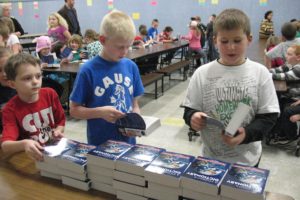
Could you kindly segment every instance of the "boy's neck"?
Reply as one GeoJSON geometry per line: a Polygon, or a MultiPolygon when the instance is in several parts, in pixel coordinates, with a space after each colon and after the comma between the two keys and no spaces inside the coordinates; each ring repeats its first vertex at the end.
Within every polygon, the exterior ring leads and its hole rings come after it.
{"type": "Polygon", "coordinates": [[[39,99],[39,94],[36,94],[32,96],[26,96],[20,95],[18,94],[19,97],[23,102],[28,103],[34,103],[38,101],[39,99]]]}
{"type": "Polygon", "coordinates": [[[100,57],[107,61],[112,62],[117,62],[120,60],[115,61],[117,60],[114,60],[109,56],[104,52],[106,51],[102,51],[100,54],[100,57]]]}

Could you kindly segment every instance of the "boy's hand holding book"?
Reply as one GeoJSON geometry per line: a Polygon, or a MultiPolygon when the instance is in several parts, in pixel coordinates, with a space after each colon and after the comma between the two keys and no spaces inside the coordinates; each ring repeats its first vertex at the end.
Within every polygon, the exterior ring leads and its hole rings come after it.
{"type": "Polygon", "coordinates": [[[102,110],[99,112],[101,116],[99,117],[109,122],[114,123],[120,118],[124,117],[125,115],[124,113],[116,109],[115,107],[111,106],[104,106],[99,108],[102,110]]]}
{"type": "Polygon", "coordinates": [[[234,137],[230,136],[225,134],[225,131],[223,131],[222,136],[223,142],[227,144],[229,146],[233,147],[242,143],[244,140],[246,136],[246,133],[244,128],[243,127],[239,127],[234,137]]]}
{"type": "Polygon", "coordinates": [[[24,150],[28,156],[37,161],[42,161],[43,159],[43,154],[42,152],[44,148],[36,141],[30,139],[26,139],[19,142],[22,142],[24,146],[24,150]]]}
{"type": "Polygon", "coordinates": [[[196,131],[199,131],[203,129],[204,127],[205,129],[206,124],[207,114],[206,114],[202,112],[196,112],[192,115],[190,124],[192,129],[196,131]]]}

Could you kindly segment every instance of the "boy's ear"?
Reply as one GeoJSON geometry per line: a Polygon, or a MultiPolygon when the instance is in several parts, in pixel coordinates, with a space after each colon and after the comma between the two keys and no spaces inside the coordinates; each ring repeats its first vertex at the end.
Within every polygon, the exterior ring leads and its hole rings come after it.
{"type": "Polygon", "coordinates": [[[100,34],[99,39],[100,43],[103,45],[104,44],[106,39],[105,36],[101,35],[100,34]]]}
{"type": "Polygon", "coordinates": [[[250,43],[251,43],[253,39],[253,35],[251,33],[248,37],[247,35],[248,41],[250,43]]]}

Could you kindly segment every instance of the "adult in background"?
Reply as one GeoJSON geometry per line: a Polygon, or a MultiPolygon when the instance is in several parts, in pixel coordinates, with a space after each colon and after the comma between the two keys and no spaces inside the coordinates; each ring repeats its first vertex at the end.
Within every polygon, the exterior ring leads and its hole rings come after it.
{"type": "Polygon", "coordinates": [[[67,22],[68,23],[69,31],[72,35],[74,34],[78,34],[78,35],[82,36],[78,19],[77,14],[77,12],[75,8],[74,9],[75,0],[65,0],[65,4],[58,12],[67,22]]]}
{"type": "Polygon", "coordinates": [[[213,28],[214,22],[216,18],[216,15],[214,14],[212,14],[209,19],[209,23],[207,25],[206,35],[208,43],[208,56],[207,54],[208,61],[212,61],[218,58],[219,56],[219,54],[214,44],[214,37],[213,28]]]}
{"type": "Polygon", "coordinates": [[[273,11],[270,10],[265,13],[264,18],[260,25],[259,36],[260,39],[266,39],[270,37],[270,36],[274,34],[274,27],[272,19],[273,15],[273,11]]]}
{"type": "Polygon", "coordinates": [[[8,17],[13,21],[15,32],[16,35],[19,36],[24,34],[24,31],[20,23],[13,17],[11,17],[10,12],[10,4],[6,3],[2,3],[1,5],[0,3],[0,17],[8,17]]]}

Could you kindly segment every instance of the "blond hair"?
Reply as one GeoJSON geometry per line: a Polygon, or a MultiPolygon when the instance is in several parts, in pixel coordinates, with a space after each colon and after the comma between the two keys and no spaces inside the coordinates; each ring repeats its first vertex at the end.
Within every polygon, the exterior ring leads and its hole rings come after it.
{"type": "Polygon", "coordinates": [[[135,36],[136,31],[135,26],[133,21],[128,15],[123,12],[115,10],[105,15],[102,21],[100,27],[100,35],[102,35],[108,37],[116,37],[128,40],[133,40],[135,36]]]}
{"type": "Polygon", "coordinates": [[[295,55],[298,56],[300,55],[300,45],[293,45],[289,47],[292,48],[293,48],[295,52],[295,55]]]}
{"type": "Polygon", "coordinates": [[[58,13],[51,13],[48,17],[47,26],[48,24],[48,29],[52,28],[51,27],[49,23],[49,20],[51,16],[55,17],[58,21],[58,25],[65,27],[68,31],[69,30],[68,27],[68,25],[65,19],[58,13]]]}
{"type": "Polygon", "coordinates": [[[1,17],[1,19],[4,23],[9,29],[9,34],[10,34],[15,32],[15,28],[12,20],[10,19],[12,18],[6,17],[1,17]]]}
{"type": "Polygon", "coordinates": [[[228,31],[238,29],[242,29],[244,33],[248,36],[252,35],[251,34],[251,32],[250,21],[248,17],[243,11],[236,9],[226,9],[219,14],[214,22],[213,27],[213,32],[215,37],[220,30],[224,30],[228,31]]]}

